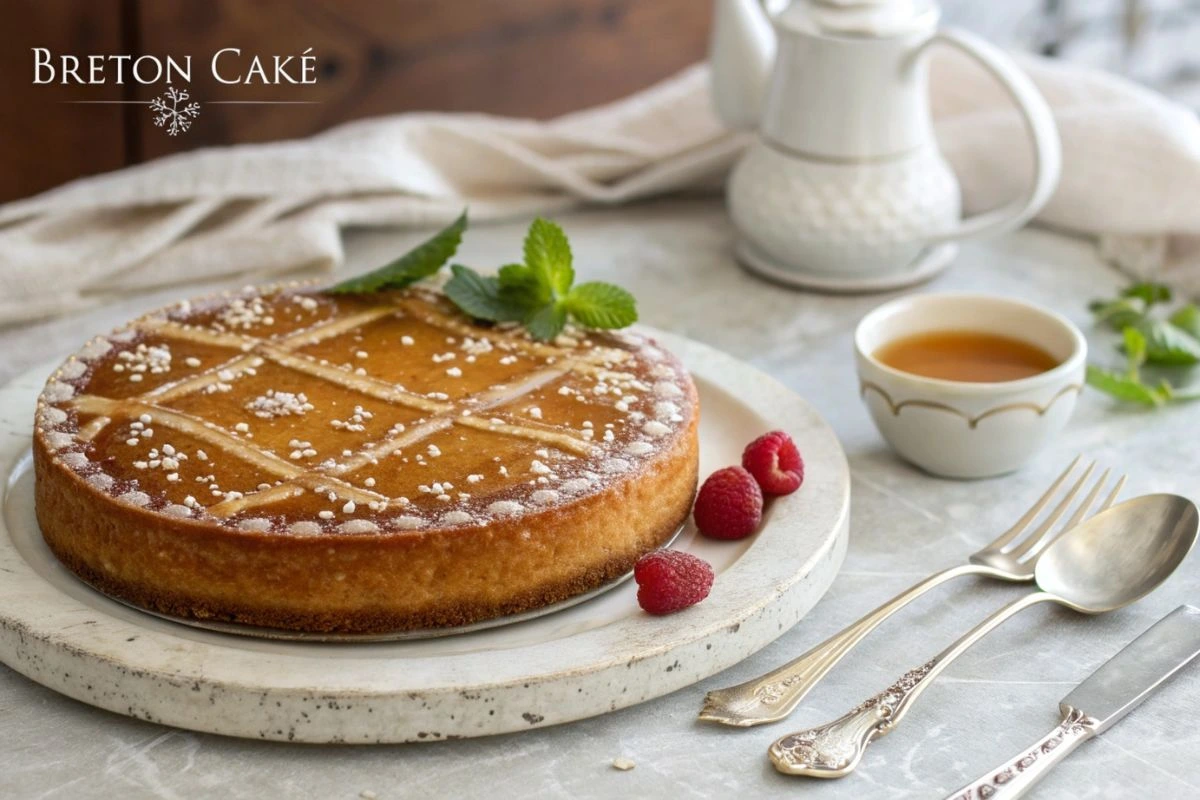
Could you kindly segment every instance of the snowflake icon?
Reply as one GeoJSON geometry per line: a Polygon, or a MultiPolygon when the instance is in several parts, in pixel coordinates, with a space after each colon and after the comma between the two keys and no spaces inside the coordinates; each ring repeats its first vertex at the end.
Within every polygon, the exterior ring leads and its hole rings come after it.
{"type": "Polygon", "coordinates": [[[156,127],[167,127],[168,135],[175,136],[182,132],[186,132],[191,126],[192,122],[200,114],[200,104],[194,101],[188,104],[189,96],[188,90],[179,90],[172,86],[166,92],[150,101],[150,109],[155,114],[153,122],[156,127]]]}

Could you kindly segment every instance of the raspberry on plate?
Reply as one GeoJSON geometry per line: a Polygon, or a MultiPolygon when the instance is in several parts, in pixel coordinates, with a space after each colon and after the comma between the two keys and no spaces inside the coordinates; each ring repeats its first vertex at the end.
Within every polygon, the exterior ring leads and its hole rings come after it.
{"type": "Polygon", "coordinates": [[[759,485],[752,474],[742,467],[730,466],[712,473],[705,481],[698,492],[693,511],[694,520],[699,531],[707,537],[719,539],[740,539],[750,535],[757,529],[762,519],[763,495],[759,485]]]}
{"type": "Polygon", "coordinates": [[[708,596],[714,580],[714,571],[707,562],[686,552],[663,549],[646,554],[637,561],[634,570],[634,577],[639,587],[637,596],[639,604],[646,612],[656,615],[664,615],[695,605],[708,596]]]}
{"type": "Polygon", "coordinates": [[[787,433],[776,430],[763,435],[751,442],[744,450],[742,460],[743,467],[752,474],[764,493],[774,495],[784,495],[792,493],[801,486],[804,478],[804,462],[795,444],[787,433]]]}

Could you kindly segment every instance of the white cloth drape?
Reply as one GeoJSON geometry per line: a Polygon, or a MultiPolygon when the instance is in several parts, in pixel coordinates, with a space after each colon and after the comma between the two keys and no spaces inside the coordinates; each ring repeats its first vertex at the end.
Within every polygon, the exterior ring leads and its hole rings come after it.
{"type": "MultiPolygon", "coordinates": [[[[613,104],[541,122],[468,114],[411,113],[354,122],[304,140],[199,150],[77,181],[31,198],[0,206],[0,325],[53,316],[144,288],[240,276],[255,279],[316,266],[331,267],[342,259],[340,233],[345,226],[425,226],[446,222],[468,205],[475,221],[550,212],[581,203],[618,203],[678,190],[716,189],[749,135],[724,131],[710,107],[707,68],[697,65],[656,86],[613,104]]],[[[1021,60],[1053,108],[1064,142],[1062,184],[1038,219],[1049,225],[1099,236],[1105,252],[1135,270],[1172,274],[1186,290],[1200,289],[1200,266],[1191,267],[1193,242],[1200,242],[1200,124],[1191,111],[1115,76],[1031,57],[1021,60]]],[[[1002,91],[983,73],[946,52],[933,67],[931,91],[938,140],[960,178],[967,212],[998,205],[1016,193],[1029,173],[1029,154],[1020,120],[1002,91]]]]}

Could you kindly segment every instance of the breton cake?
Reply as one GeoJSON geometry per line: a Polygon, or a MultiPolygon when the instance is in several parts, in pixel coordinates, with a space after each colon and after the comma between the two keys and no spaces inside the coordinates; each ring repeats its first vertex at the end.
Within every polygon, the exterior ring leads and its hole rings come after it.
{"type": "Polygon", "coordinates": [[[667,543],[687,516],[696,486],[698,405],[694,385],[677,359],[640,333],[568,330],[550,343],[536,342],[521,326],[484,326],[462,315],[435,290],[412,289],[361,296],[328,295],[304,286],[246,290],[168,307],[90,342],[52,375],[39,399],[34,436],[37,514],[45,541],[65,566],[100,591],[162,614],[300,631],[380,632],[464,625],[552,604],[599,587],[628,572],[640,556],[667,543]]]}

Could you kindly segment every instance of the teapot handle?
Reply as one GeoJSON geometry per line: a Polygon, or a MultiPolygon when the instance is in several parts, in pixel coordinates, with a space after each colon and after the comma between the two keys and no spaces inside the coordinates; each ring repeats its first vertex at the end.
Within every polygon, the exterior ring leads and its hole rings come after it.
{"type": "Polygon", "coordinates": [[[1031,80],[1004,52],[975,35],[957,29],[943,29],[935,33],[922,48],[937,44],[951,45],[972,57],[1000,82],[1021,113],[1033,145],[1035,173],[1032,185],[1022,196],[998,208],[967,217],[951,230],[928,237],[932,244],[956,239],[1001,233],[1017,228],[1037,214],[1050,198],[1057,185],[1061,171],[1061,143],[1050,108],[1031,80]]]}

